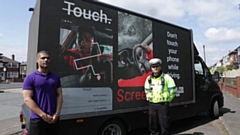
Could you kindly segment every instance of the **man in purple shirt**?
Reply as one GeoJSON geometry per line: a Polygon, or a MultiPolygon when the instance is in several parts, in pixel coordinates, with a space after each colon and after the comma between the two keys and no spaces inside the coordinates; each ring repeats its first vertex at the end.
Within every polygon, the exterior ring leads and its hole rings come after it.
{"type": "Polygon", "coordinates": [[[59,116],[62,106],[63,99],[62,94],[62,90],[61,86],[60,77],[56,74],[52,72],[50,72],[48,68],[50,63],[50,58],[48,52],[44,51],[40,51],[37,55],[36,61],[38,64],[38,69],[34,71],[34,72],[30,74],[24,79],[23,88],[23,96],[25,104],[26,104],[31,111],[29,135],[57,135],[58,133],[59,127],[59,116]]]}

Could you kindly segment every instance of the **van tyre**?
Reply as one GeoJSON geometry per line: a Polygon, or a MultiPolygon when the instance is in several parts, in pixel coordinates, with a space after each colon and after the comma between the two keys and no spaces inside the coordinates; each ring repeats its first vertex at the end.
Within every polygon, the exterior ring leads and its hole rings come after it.
{"type": "Polygon", "coordinates": [[[103,124],[99,130],[98,133],[98,135],[126,135],[127,132],[125,126],[121,121],[114,119],[112,120],[110,120],[103,124]]]}
{"type": "Polygon", "coordinates": [[[210,116],[214,119],[218,119],[219,117],[220,112],[219,111],[219,105],[217,100],[213,100],[212,104],[211,105],[210,112],[210,116]]]}

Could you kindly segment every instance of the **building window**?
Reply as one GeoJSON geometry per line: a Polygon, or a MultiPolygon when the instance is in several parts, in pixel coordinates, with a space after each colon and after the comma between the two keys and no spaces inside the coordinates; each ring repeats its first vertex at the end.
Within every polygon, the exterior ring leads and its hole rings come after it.
{"type": "Polygon", "coordinates": [[[227,58],[227,62],[230,62],[231,59],[229,55],[227,58]]]}
{"type": "Polygon", "coordinates": [[[19,66],[19,64],[17,63],[8,63],[8,68],[18,68],[19,66]]]}
{"type": "Polygon", "coordinates": [[[1,69],[3,67],[3,63],[1,61],[0,65],[1,69]]]}
{"type": "Polygon", "coordinates": [[[12,78],[13,77],[18,78],[19,77],[19,73],[17,72],[7,72],[7,78],[12,78]]]}

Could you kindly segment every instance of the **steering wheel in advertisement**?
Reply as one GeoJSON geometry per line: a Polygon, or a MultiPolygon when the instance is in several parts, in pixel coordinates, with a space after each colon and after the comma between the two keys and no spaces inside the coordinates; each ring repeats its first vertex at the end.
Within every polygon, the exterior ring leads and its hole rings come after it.
{"type": "Polygon", "coordinates": [[[141,75],[150,71],[150,67],[147,57],[147,49],[144,47],[148,45],[143,46],[145,45],[141,45],[137,44],[139,45],[135,45],[132,50],[132,56],[134,63],[138,70],[141,75]]]}

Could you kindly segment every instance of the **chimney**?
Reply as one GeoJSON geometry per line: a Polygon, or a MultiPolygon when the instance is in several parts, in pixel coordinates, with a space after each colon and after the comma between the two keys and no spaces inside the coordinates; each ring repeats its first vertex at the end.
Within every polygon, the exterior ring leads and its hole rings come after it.
{"type": "Polygon", "coordinates": [[[12,54],[12,60],[15,60],[15,56],[16,55],[12,54]]]}

